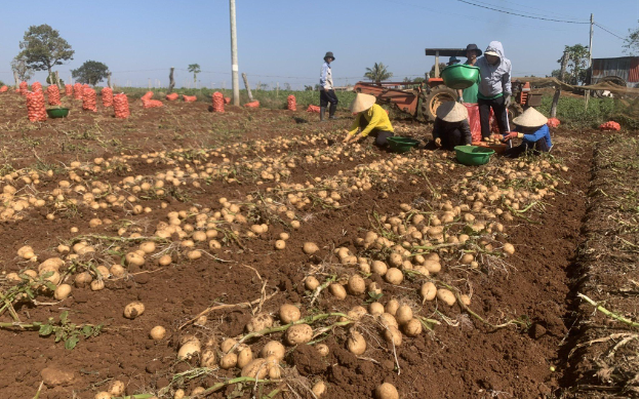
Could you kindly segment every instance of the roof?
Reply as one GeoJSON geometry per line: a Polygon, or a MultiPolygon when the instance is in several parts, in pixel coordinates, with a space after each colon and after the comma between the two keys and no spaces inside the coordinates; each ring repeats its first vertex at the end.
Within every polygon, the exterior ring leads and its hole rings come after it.
{"type": "Polygon", "coordinates": [[[614,60],[633,59],[639,59],[639,56],[620,56],[618,57],[608,57],[596,58],[592,58],[592,60],[614,60]]]}
{"type": "Polygon", "coordinates": [[[435,56],[437,51],[439,56],[461,56],[466,57],[466,48],[425,48],[425,56],[435,56]]]}

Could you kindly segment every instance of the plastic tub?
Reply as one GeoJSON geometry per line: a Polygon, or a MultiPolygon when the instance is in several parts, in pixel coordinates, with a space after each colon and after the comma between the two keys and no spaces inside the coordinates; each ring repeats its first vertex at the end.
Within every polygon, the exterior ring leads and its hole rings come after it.
{"type": "Polygon", "coordinates": [[[68,116],[69,110],[68,108],[51,108],[46,110],[48,117],[53,118],[62,118],[68,116]]]}
{"type": "Polygon", "coordinates": [[[387,138],[388,143],[389,142],[391,150],[398,153],[404,153],[410,151],[414,147],[419,144],[419,141],[411,138],[394,136],[387,138]]]}
{"type": "Polygon", "coordinates": [[[474,66],[463,64],[455,64],[442,69],[441,76],[446,86],[455,89],[466,89],[476,83],[479,75],[479,68],[474,66]]]}
{"type": "Polygon", "coordinates": [[[495,153],[493,149],[477,146],[468,146],[456,146],[455,148],[457,160],[461,163],[465,165],[474,166],[486,164],[490,160],[491,155],[495,153]]]}

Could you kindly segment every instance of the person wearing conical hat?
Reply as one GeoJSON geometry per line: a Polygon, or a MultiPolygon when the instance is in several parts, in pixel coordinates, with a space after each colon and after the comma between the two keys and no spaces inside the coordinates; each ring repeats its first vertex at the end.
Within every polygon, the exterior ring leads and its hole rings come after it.
{"type": "Polygon", "coordinates": [[[329,113],[329,119],[338,119],[334,116],[338,103],[338,99],[335,93],[333,83],[331,67],[331,63],[335,60],[335,58],[332,52],[327,52],[324,57],[324,62],[321,69],[320,82],[320,121],[325,121],[325,114],[327,105],[330,104],[329,113]]]}
{"type": "Polygon", "coordinates": [[[383,108],[376,104],[376,97],[372,95],[361,93],[357,93],[356,97],[351,105],[351,111],[357,114],[350,130],[344,140],[345,143],[354,142],[361,138],[369,136],[375,137],[375,143],[378,147],[387,145],[387,138],[394,136],[394,130],[392,126],[387,113],[383,108]]]}
{"type": "Polygon", "coordinates": [[[462,145],[471,145],[472,141],[472,137],[468,119],[468,113],[467,108],[463,105],[453,101],[442,103],[436,111],[436,119],[434,125],[432,134],[437,147],[443,147],[449,150],[453,150],[455,146],[462,145]]]}
{"type": "Polygon", "coordinates": [[[551,140],[549,128],[547,124],[548,120],[546,117],[534,108],[530,107],[525,112],[512,120],[516,126],[516,130],[505,135],[503,141],[518,138],[522,139],[522,143],[519,146],[506,150],[504,154],[506,156],[515,158],[530,150],[534,151],[534,153],[549,152],[553,144],[551,140]]]}

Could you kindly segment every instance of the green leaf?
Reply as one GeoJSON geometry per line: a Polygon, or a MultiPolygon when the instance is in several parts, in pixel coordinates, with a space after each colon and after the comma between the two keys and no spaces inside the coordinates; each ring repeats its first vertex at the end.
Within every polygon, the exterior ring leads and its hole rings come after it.
{"type": "Polygon", "coordinates": [[[87,325],[82,328],[82,333],[85,338],[88,338],[93,335],[93,329],[91,326],[87,325]]]}
{"type": "Polygon", "coordinates": [[[53,326],[49,324],[43,324],[45,325],[41,325],[39,331],[39,335],[45,337],[50,335],[53,331],[53,326]]]}
{"type": "Polygon", "coordinates": [[[25,288],[25,292],[30,299],[34,299],[35,297],[35,296],[33,292],[30,288],[25,288]]]}
{"type": "Polygon", "coordinates": [[[103,324],[100,324],[94,327],[93,336],[98,336],[101,332],[104,326],[103,324]]]}
{"type": "Polygon", "coordinates": [[[47,272],[46,272],[42,275],[39,277],[43,280],[44,280],[50,277],[54,274],[54,271],[49,271],[47,272]]]}
{"type": "Polygon", "coordinates": [[[51,282],[49,281],[45,281],[44,284],[49,290],[54,291],[56,290],[57,286],[51,282]]]}
{"type": "Polygon", "coordinates": [[[60,315],[60,320],[63,325],[68,323],[68,311],[63,311],[60,315]]]}
{"type": "Polygon", "coordinates": [[[56,343],[62,340],[65,336],[66,335],[64,331],[60,328],[54,328],[55,336],[54,342],[56,342],[56,343]]]}
{"type": "Polygon", "coordinates": [[[65,340],[65,348],[69,350],[73,350],[79,341],[79,339],[78,337],[74,335],[65,340]]]}

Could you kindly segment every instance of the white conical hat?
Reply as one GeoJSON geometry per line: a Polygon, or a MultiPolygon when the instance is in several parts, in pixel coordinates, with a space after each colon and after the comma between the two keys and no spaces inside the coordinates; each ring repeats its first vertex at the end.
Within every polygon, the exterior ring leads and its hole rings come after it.
{"type": "Polygon", "coordinates": [[[361,93],[357,93],[356,97],[352,103],[350,108],[353,113],[358,113],[367,110],[373,106],[376,102],[376,97],[372,95],[361,93]]]}
{"type": "Polygon", "coordinates": [[[549,121],[546,117],[538,111],[532,107],[530,107],[520,115],[513,119],[513,123],[520,126],[525,127],[537,127],[545,125],[549,121]]]}
{"type": "Polygon", "coordinates": [[[449,101],[444,103],[437,108],[436,112],[436,116],[440,119],[446,122],[460,122],[468,118],[468,113],[467,108],[463,105],[459,103],[453,101],[449,101]]]}

